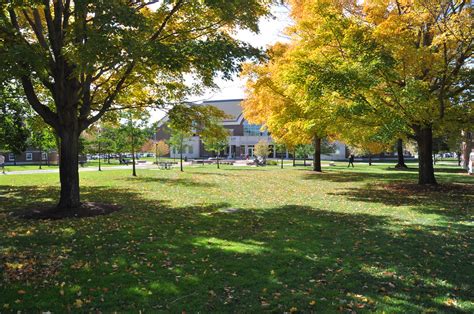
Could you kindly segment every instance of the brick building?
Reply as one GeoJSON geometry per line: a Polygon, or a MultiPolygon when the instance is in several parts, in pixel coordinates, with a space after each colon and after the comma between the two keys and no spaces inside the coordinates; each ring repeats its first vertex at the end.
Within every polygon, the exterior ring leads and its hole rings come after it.
{"type": "MultiPolygon", "coordinates": [[[[229,130],[229,144],[224,153],[223,156],[230,159],[241,159],[247,156],[253,157],[254,153],[254,147],[260,140],[264,140],[269,143],[271,150],[270,157],[277,157],[276,153],[273,149],[273,141],[269,133],[265,131],[261,132],[261,126],[257,125],[251,124],[244,118],[241,103],[242,99],[232,99],[226,100],[206,101],[202,103],[193,105],[210,105],[220,109],[229,117],[222,121],[222,125],[229,130]]],[[[185,140],[185,145],[183,155],[188,158],[205,158],[213,156],[213,153],[206,151],[202,142],[199,136],[194,136],[185,140]]],[[[166,116],[158,123],[158,129],[156,133],[156,140],[168,140],[170,137],[170,132],[167,126],[168,117],[166,116]]],[[[325,159],[341,160],[345,158],[346,150],[345,145],[336,142],[336,152],[333,154],[321,156],[325,159]]],[[[172,148],[170,152],[170,157],[178,157],[178,152],[172,148]]],[[[285,158],[289,156],[287,151],[285,158]]]]}

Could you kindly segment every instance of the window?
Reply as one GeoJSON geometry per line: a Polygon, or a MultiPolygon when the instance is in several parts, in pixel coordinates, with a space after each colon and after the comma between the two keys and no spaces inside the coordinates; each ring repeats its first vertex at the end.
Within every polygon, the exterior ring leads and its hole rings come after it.
{"type": "Polygon", "coordinates": [[[188,145],[188,152],[189,154],[193,154],[193,146],[192,145],[188,145]]]}
{"type": "Polygon", "coordinates": [[[42,155],[41,159],[44,161],[45,160],[47,160],[47,153],[43,152],[42,155]]]}
{"type": "Polygon", "coordinates": [[[26,153],[26,160],[28,161],[32,161],[33,159],[33,154],[31,153],[26,153]]]}
{"type": "Polygon", "coordinates": [[[13,153],[9,153],[8,157],[10,161],[14,161],[15,159],[15,155],[13,153]]]}
{"type": "Polygon", "coordinates": [[[244,135],[247,136],[267,136],[268,134],[267,130],[262,132],[261,129],[260,131],[261,125],[259,125],[249,124],[246,120],[243,125],[244,129],[244,135]]]}

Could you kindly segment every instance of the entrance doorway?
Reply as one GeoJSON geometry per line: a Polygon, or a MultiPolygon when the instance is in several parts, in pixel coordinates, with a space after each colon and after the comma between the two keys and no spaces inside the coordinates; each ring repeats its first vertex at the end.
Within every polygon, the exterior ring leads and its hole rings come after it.
{"type": "Polygon", "coordinates": [[[248,146],[248,153],[247,153],[249,157],[254,157],[254,146],[248,146]]]}

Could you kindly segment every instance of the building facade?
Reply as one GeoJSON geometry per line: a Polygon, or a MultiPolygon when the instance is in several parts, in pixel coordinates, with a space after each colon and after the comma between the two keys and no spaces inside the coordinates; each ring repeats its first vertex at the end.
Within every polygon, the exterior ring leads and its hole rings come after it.
{"type": "Polygon", "coordinates": [[[10,152],[0,152],[5,158],[5,165],[37,165],[41,164],[46,165],[58,165],[58,154],[55,152],[50,152],[40,151],[36,149],[32,148],[28,148],[25,152],[16,155],[10,152]]]}
{"type": "MultiPolygon", "coordinates": [[[[260,125],[255,125],[248,122],[243,115],[243,110],[241,106],[242,99],[232,99],[228,100],[207,101],[194,105],[211,105],[223,111],[228,117],[222,121],[222,126],[229,131],[228,146],[220,155],[229,159],[242,159],[254,157],[254,147],[259,141],[264,140],[270,145],[270,157],[278,158],[282,157],[273,149],[274,142],[267,131],[262,131],[260,125]]],[[[184,142],[183,156],[191,159],[212,157],[216,154],[206,151],[204,146],[199,136],[194,136],[186,139],[184,142]]],[[[158,123],[158,129],[156,133],[156,140],[169,140],[171,133],[167,127],[168,117],[166,116],[158,123]]],[[[344,144],[340,143],[336,143],[336,153],[322,156],[323,159],[340,160],[345,159],[346,155],[346,148],[344,144]]],[[[169,156],[173,158],[180,156],[179,152],[171,147],[169,156]]],[[[286,152],[283,157],[289,158],[292,152],[286,152]]]]}

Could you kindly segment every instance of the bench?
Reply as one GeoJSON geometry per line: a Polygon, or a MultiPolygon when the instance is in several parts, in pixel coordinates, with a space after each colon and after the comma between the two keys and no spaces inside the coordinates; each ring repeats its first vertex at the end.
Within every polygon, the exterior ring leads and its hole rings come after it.
{"type": "Polygon", "coordinates": [[[170,170],[172,166],[172,163],[168,162],[159,162],[158,165],[161,170],[170,170]]]}

